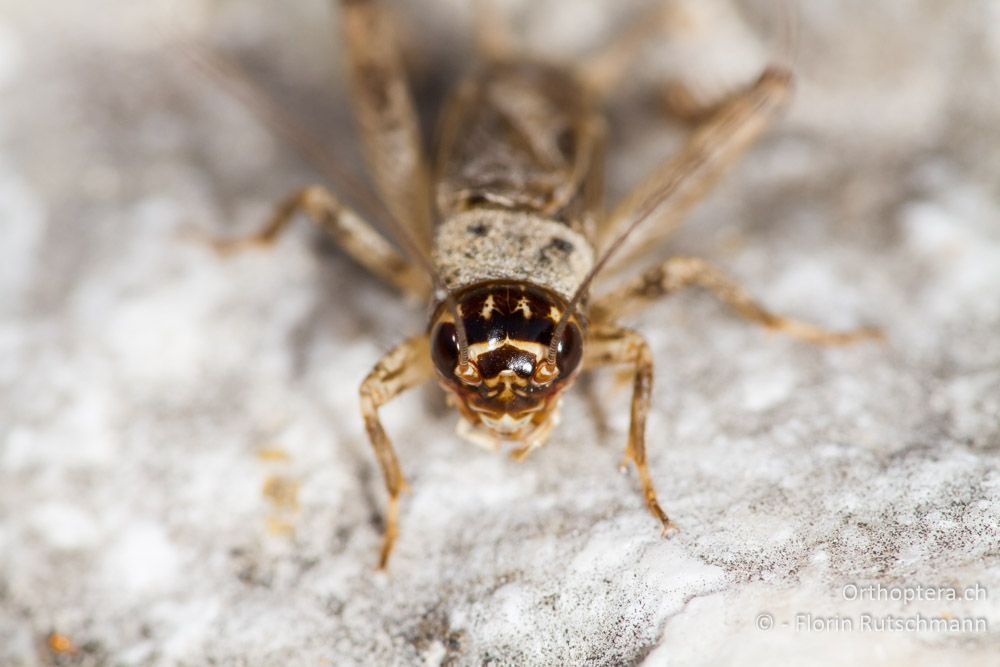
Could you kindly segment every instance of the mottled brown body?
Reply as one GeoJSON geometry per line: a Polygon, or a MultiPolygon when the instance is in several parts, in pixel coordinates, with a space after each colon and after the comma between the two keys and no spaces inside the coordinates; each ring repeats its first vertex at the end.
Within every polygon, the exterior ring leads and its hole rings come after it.
{"type": "Polygon", "coordinates": [[[704,118],[681,150],[656,169],[607,215],[602,202],[605,129],[599,107],[638,53],[637,44],[655,34],[663,13],[659,8],[606,50],[573,67],[545,64],[520,56],[496,25],[487,23],[480,37],[481,62],[458,88],[444,110],[434,171],[428,167],[400,55],[387,16],[374,0],[340,1],[356,115],[369,166],[409,258],[323,187],[310,185],[284,202],[264,229],[252,237],[216,243],[220,251],[272,243],[300,209],[332,234],[346,251],[377,276],[411,296],[429,297],[426,272],[438,286],[428,333],[407,339],[379,360],[360,388],[362,415],[390,496],[379,566],[385,567],[398,533],[399,496],[406,486],[396,454],[378,416],[379,408],[408,389],[436,378],[461,414],[459,433],[477,443],[496,448],[505,440],[519,444],[512,454],[518,461],[545,442],[556,423],[560,396],[581,371],[611,364],[632,370],[631,418],[625,456],[637,469],[645,504],[667,533],[675,528],[659,504],[646,457],[646,419],[651,406],[653,355],[642,335],[614,321],[643,304],[689,286],[702,286],[749,320],[812,342],[841,343],[873,335],[867,328],[840,335],[768,312],[720,270],[696,258],[672,257],[615,290],[590,298],[592,280],[642,222],[658,242],[761,134],[788,96],[791,74],[777,66],[764,71],[759,80],[727,99],[706,101],[704,118]]]}
{"type": "Polygon", "coordinates": [[[536,62],[516,61],[486,62],[459,86],[447,105],[441,125],[443,129],[437,159],[435,194],[440,217],[433,244],[434,265],[448,288],[455,291],[490,280],[522,280],[548,289],[568,300],[593,265],[596,224],[603,183],[603,125],[592,98],[577,78],[567,70],[536,62]]]}
{"type": "Polygon", "coordinates": [[[431,252],[436,270],[455,299],[467,335],[470,368],[476,370],[471,382],[457,373],[459,347],[453,314],[438,303],[431,331],[432,349],[441,382],[466,420],[461,433],[474,442],[496,449],[503,439],[526,443],[527,451],[540,445],[556,422],[560,395],[576,376],[582,356],[585,314],[579,307],[559,344],[554,378],[539,377],[560,318],[594,263],[593,239],[603,180],[603,127],[592,97],[575,75],[564,68],[526,60],[492,60],[478,67],[457,89],[445,108],[437,160],[435,192],[440,220],[431,252]]]}

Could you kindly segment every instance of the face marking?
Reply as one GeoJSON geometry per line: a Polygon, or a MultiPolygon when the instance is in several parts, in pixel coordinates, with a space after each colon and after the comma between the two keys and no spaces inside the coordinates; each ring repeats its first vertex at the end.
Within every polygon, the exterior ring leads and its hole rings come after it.
{"type": "Polygon", "coordinates": [[[495,303],[494,298],[492,294],[490,294],[485,301],[481,310],[481,316],[486,320],[490,320],[492,316],[493,312],[495,308],[495,303]]]}
{"type": "Polygon", "coordinates": [[[442,384],[452,392],[463,413],[471,424],[481,426],[501,438],[516,439],[544,424],[557,404],[560,393],[571,384],[582,358],[582,334],[580,323],[572,317],[558,348],[556,363],[557,372],[548,377],[538,373],[548,356],[551,339],[565,304],[561,298],[542,288],[522,283],[486,283],[455,293],[468,341],[468,361],[475,369],[480,380],[477,384],[463,383],[455,374],[458,356],[457,332],[449,309],[440,307],[431,330],[432,357],[442,384]]]}
{"type": "Polygon", "coordinates": [[[538,359],[537,354],[525,350],[518,346],[507,344],[493,350],[477,355],[473,361],[470,354],[470,360],[477,365],[481,374],[488,385],[491,379],[495,378],[508,371],[516,377],[526,379],[530,378],[538,359]]]}
{"type": "Polygon", "coordinates": [[[522,296],[518,301],[516,308],[516,310],[521,311],[526,319],[530,319],[532,316],[532,311],[527,298],[522,296]]]}

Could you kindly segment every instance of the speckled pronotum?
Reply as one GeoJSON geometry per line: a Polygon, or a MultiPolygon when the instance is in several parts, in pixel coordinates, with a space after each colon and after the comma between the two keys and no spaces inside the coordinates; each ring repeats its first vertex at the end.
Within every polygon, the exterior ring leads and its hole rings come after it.
{"type": "Polygon", "coordinates": [[[360,387],[362,414],[389,496],[379,567],[385,567],[397,537],[400,494],[406,487],[397,457],[379,418],[379,408],[408,389],[436,378],[460,413],[458,433],[474,443],[496,449],[504,442],[517,443],[511,455],[520,460],[545,443],[557,422],[561,397],[581,371],[601,366],[624,366],[632,371],[631,423],[624,456],[636,466],[646,506],[667,534],[677,529],[660,506],[647,462],[645,435],[653,378],[652,352],[641,334],[616,323],[621,316],[687,286],[702,286],[741,315],[762,325],[817,343],[841,343],[874,334],[869,329],[837,334],[768,312],[722,272],[698,258],[670,257],[608,293],[591,295],[593,279],[641,222],[656,233],[658,221],[676,220],[695,204],[762,133],[788,97],[792,75],[785,68],[770,66],[747,88],[711,105],[685,109],[697,123],[684,147],[655,170],[607,214],[602,207],[605,125],[600,108],[632,63],[641,41],[654,35],[660,12],[644,19],[605,50],[570,67],[545,63],[520,53],[493,12],[481,22],[479,60],[455,90],[443,112],[433,169],[428,164],[400,53],[386,11],[373,0],[341,0],[340,7],[355,112],[371,174],[400,238],[395,239],[405,254],[323,186],[307,186],[284,201],[266,227],[252,237],[216,242],[222,252],[272,242],[300,210],[329,232],[355,260],[398,290],[433,302],[428,330],[399,344],[377,362],[360,387]]]}

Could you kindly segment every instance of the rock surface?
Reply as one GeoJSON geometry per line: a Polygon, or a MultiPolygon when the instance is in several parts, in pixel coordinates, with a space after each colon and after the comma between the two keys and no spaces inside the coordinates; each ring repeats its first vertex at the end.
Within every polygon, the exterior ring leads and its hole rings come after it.
{"type": "MultiPolygon", "coordinates": [[[[634,322],[650,339],[659,369],[649,433],[652,469],[664,503],[684,531],[664,541],[641,503],[634,478],[615,472],[627,426],[627,393],[604,373],[592,385],[607,426],[581,386],[565,402],[563,423],[545,448],[520,465],[462,442],[436,387],[409,395],[384,412],[412,488],[402,505],[402,536],[388,574],[373,571],[385,494],[358,416],[356,386],[381,353],[426,323],[423,309],[397,299],[302,224],[274,249],[221,261],[184,235],[195,229],[232,234],[252,229],[283,194],[320,178],[249,112],[191,66],[178,42],[206,43],[232,54],[347,165],[359,163],[335,48],[335,16],[321,0],[279,10],[269,4],[108,0],[103,4],[0,0],[0,477],[0,665],[699,664],[994,664],[1000,649],[1000,137],[1000,11],[994,1],[823,2],[801,9],[796,100],[787,115],[689,222],[668,250],[712,258],[775,310],[834,327],[880,325],[888,342],[821,350],[749,327],[697,292],[654,306],[634,322]],[[955,632],[926,624],[939,618],[973,621],[955,632]],[[919,624],[865,628],[865,617],[919,624]]],[[[679,135],[645,94],[682,60],[704,64],[684,71],[710,91],[759,68],[761,48],[736,24],[719,23],[651,50],[611,109],[610,193],[618,195],[675,146],[679,135]]],[[[470,48],[466,2],[422,0],[401,17],[428,117],[470,48]]],[[[640,2],[502,2],[534,49],[566,58],[600,45],[640,2]]]]}

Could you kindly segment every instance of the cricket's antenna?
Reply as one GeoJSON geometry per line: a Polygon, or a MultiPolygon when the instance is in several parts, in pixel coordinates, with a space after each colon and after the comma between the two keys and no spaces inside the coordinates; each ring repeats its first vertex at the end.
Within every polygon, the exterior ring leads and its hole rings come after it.
{"type": "Polygon", "coordinates": [[[217,83],[222,90],[249,110],[267,127],[294,149],[305,161],[331,182],[339,185],[365,206],[366,212],[384,217],[385,209],[367,184],[347,170],[323,148],[323,142],[308,131],[285,110],[275,103],[274,99],[235,62],[228,57],[206,46],[182,39],[177,47],[182,55],[204,75],[217,83]]]}
{"type": "Polygon", "coordinates": [[[254,113],[262,122],[293,147],[311,165],[333,183],[346,189],[366,203],[370,213],[381,213],[379,219],[390,227],[393,236],[407,254],[419,264],[429,277],[435,297],[443,302],[454,318],[459,349],[459,371],[468,368],[468,344],[467,333],[454,297],[436,270],[431,259],[407,228],[386,210],[367,185],[355,177],[321,148],[322,144],[286,113],[234,62],[222,55],[202,46],[184,41],[179,49],[202,72],[220,84],[224,90],[254,113]]]}
{"type": "MultiPolygon", "coordinates": [[[[588,291],[596,275],[605,268],[612,256],[620,249],[631,234],[656,211],[664,201],[685,184],[685,179],[682,174],[669,179],[646,198],[642,206],[637,211],[634,218],[610,244],[583,279],[571,298],[554,331],[548,352],[547,361],[550,365],[555,365],[558,352],[558,346],[569,320],[588,291]]],[[[706,153],[691,152],[688,164],[689,173],[699,172],[713,157],[706,153]]]]}
{"type": "MultiPolygon", "coordinates": [[[[596,275],[605,268],[613,255],[620,249],[631,234],[643,223],[656,212],[667,199],[684,187],[686,179],[684,174],[675,173],[658,187],[646,195],[641,205],[637,208],[631,221],[613,240],[583,279],[569,301],[556,326],[549,346],[546,362],[551,367],[555,367],[560,342],[570,319],[587,293],[596,275]]],[[[784,10],[782,14],[782,27],[783,57],[787,59],[788,63],[780,63],[783,68],[790,68],[794,60],[799,38],[798,17],[793,0],[778,0],[784,10]]],[[[685,174],[698,173],[712,162],[715,157],[710,151],[693,150],[688,153],[685,174]]]]}
{"type": "Polygon", "coordinates": [[[656,210],[663,199],[667,196],[680,184],[678,180],[671,180],[658,190],[657,196],[650,197],[646,204],[632,222],[617,236],[583,279],[571,298],[554,331],[550,344],[547,357],[547,363],[551,366],[555,366],[558,353],[558,348],[566,327],[570,318],[575,312],[584,296],[588,291],[596,275],[605,267],[612,256],[620,248],[635,229],[642,223],[656,210]]]}

